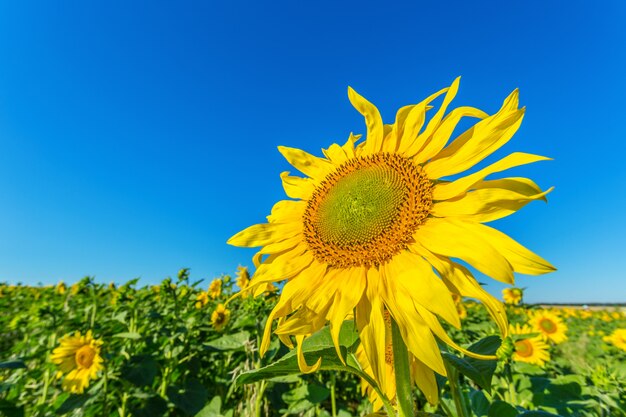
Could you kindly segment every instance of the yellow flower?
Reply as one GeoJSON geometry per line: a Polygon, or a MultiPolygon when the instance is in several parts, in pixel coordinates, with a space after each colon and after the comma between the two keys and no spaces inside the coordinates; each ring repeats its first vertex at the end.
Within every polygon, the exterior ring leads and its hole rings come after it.
{"type": "Polygon", "coordinates": [[[209,294],[212,299],[214,299],[220,296],[222,291],[222,280],[220,279],[214,279],[209,286],[208,291],[209,294]]]}
{"type": "MultiPolygon", "coordinates": [[[[515,351],[512,356],[513,360],[533,364],[540,366],[544,366],[545,362],[550,361],[549,347],[540,336],[530,337],[517,340],[515,343],[515,351]]],[[[533,333],[533,329],[526,325],[521,326],[519,324],[510,327],[511,334],[518,335],[528,335],[533,333]]]]}
{"type": "Polygon", "coordinates": [[[248,268],[243,266],[239,266],[237,269],[237,274],[236,283],[237,285],[240,289],[240,291],[244,291],[247,287],[250,281],[250,276],[248,270],[248,268]]]}
{"type": "Polygon", "coordinates": [[[518,108],[518,90],[507,98],[499,111],[491,116],[476,108],[460,107],[445,115],[446,109],[457,92],[459,83],[457,78],[450,87],[437,92],[418,104],[400,108],[392,125],[384,124],[377,108],[353,90],[348,90],[349,100],[366,119],[367,139],[359,142],[360,136],[351,135],[344,145],[332,144],[320,158],[295,148],[279,147],[281,154],[306,177],[281,174],[285,192],[292,200],[278,201],[268,217],[268,223],[251,226],[232,237],[228,242],[238,247],[263,247],[253,258],[256,270],[249,287],[256,297],[264,292],[264,284],[286,280],[278,301],[268,318],[260,350],[261,355],[268,349],[273,320],[280,321],[275,333],[284,338],[295,335],[301,371],[310,373],[320,367],[320,360],[311,366],[305,362],[301,347],[304,339],[330,322],[331,335],[339,354],[339,330],[346,316],[355,309],[355,319],[364,351],[376,380],[382,386],[387,386],[384,310],[388,312],[398,325],[411,357],[425,365],[416,382],[418,386],[434,383],[433,371],[445,376],[445,369],[436,338],[474,357],[487,357],[466,352],[452,341],[439,322],[438,316],[458,328],[460,320],[450,291],[483,301],[504,335],[508,332],[508,324],[502,304],[482,289],[469,270],[452,259],[458,257],[488,276],[510,284],[514,281],[514,272],[535,275],[554,271],[553,266],[503,233],[483,224],[510,215],[531,201],[544,199],[549,191],[542,191],[532,180],[515,177],[487,181],[486,176],[514,167],[548,159],[537,155],[514,153],[473,173],[451,181],[445,179],[468,170],[508,142],[520,125],[525,110],[518,108]],[[462,117],[472,117],[480,121],[446,145],[462,117]],[[426,113],[434,99],[445,94],[443,103],[426,124],[426,113]]]}
{"type": "Polygon", "coordinates": [[[225,308],[225,306],[220,303],[217,307],[212,313],[211,320],[212,324],[217,331],[221,331],[225,327],[229,321],[231,313],[229,309],[225,308]]]}
{"type": "Polygon", "coordinates": [[[523,297],[523,293],[522,289],[518,288],[506,288],[502,290],[504,302],[507,304],[515,305],[519,305],[523,297]]]}
{"type": "Polygon", "coordinates": [[[541,334],[544,340],[549,340],[557,344],[561,343],[567,339],[567,326],[557,314],[546,310],[539,310],[531,313],[530,320],[533,329],[541,334]]]}
{"type": "Polygon", "coordinates": [[[620,349],[626,351],[626,328],[619,328],[615,330],[610,336],[604,336],[603,340],[611,343],[620,349]]]}
{"type": "Polygon", "coordinates": [[[202,292],[197,295],[195,305],[196,308],[199,309],[203,307],[207,304],[209,300],[209,296],[208,292],[202,292]]]}
{"type": "Polygon", "coordinates": [[[59,282],[56,287],[56,292],[59,294],[65,294],[67,289],[65,284],[63,281],[59,281],[59,282]]]}
{"type": "Polygon", "coordinates": [[[71,335],[66,335],[59,340],[60,346],[54,349],[51,356],[51,362],[59,366],[59,371],[65,375],[62,384],[63,389],[71,393],[81,394],[89,384],[90,379],[96,379],[99,371],[103,369],[103,360],[100,355],[101,340],[93,339],[91,329],[84,336],[78,331],[71,335]]]}

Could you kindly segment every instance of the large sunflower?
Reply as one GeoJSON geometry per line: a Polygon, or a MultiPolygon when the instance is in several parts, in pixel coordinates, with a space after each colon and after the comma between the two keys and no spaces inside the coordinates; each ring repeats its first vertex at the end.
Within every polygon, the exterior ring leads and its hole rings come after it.
{"type": "Polygon", "coordinates": [[[420,380],[434,382],[433,373],[446,374],[436,337],[460,350],[441,327],[438,317],[459,328],[460,320],[450,292],[483,301],[504,335],[509,329],[502,304],[482,289],[469,270],[452,258],[461,259],[484,274],[512,285],[515,272],[535,275],[553,271],[553,266],[506,235],[483,224],[510,215],[532,200],[545,200],[546,193],[529,179],[514,177],[492,180],[484,179],[492,173],[550,158],[523,153],[514,153],[473,173],[454,180],[443,179],[466,171],[508,142],[521,124],[525,109],[518,107],[518,90],[509,95],[498,112],[491,116],[474,107],[459,107],[446,114],[447,107],[458,91],[458,77],[450,86],[430,96],[420,103],[400,108],[393,124],[384,124],[377,108],[349,87],[348,94],[351,103],[364,116],[367,128],[367,139],[359,142],[360,135],[351,135],[344,145],[332,144],[320,158],[295,148],[279,147],[281,154],[306,177],[291,176],[288,171],[281,174],[285,192],[292,200],[278,201],[267,218],[268,223],[251,226],[230,238],[229,244],[245,247],[262,247],[253,259],[256,269],[249,288],[259,296],[267,283],[286,280],[279,301],[270,314],[260,349],[262,354],[267,350],[273,321],[278,319],[277,335],[290,346],[295,335],[302,372],[316,371],[321,362],[310,365],[305,362],[300,348],[305,338],[329,322],[332,336],[339,354],[338,337],[342,321],[354,310],[362,347],[372,368],[372,373],[381,386],[387,386],[385,313],[395,320],[411,355],[424,366],[420,380]],[[459,121],[466,116],[479,121],[446,146],[459,121]],[[443,103],[426,124],[426,114],[432,101],[444,94],[443,103]]]}

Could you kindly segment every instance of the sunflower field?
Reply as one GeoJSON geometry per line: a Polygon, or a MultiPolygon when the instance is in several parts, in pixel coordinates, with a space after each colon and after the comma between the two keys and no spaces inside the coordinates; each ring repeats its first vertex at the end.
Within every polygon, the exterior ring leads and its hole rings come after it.
{"type": "MultiPolygon", "coordinates": [[[[191,280],[188,270],[181,270],[175,279],[166,279],[159,285],[138,288],[136,279],[120,286],[99,284],[88,278],[66,288],[65,284],[43,287],[0,285],[0,415],[12,416],[212,416],[363,416],[375,413],[363,377],[368,378],[358,360],[359,337],[351,321],[346,321],[339,336],[345,363],[339,360],[328,327],[307,338],[302,349],[309,364],[321,357],[321,366],[316,373],[302,374],[294,351],[273,337],[266,355],[259,357],[259,345],[266,319],[278,299],[278,289],[270,288],[258,298],[238,291],[247,286],[247,269],[239,268],[236,280],[226,275],[209,282],[191,280]],[[63,361],[64,355],[72,358],[69,368],[63,361]],[[71,373],[82,364],[83,371],[71,373]]],[[[598,310],[530,306],[521,303],[521,289],[506,307],[511,326],[512,344],[504,347],[484,307],[470,299],[457,299],[456,304],[464,330],[447,329],[459,344],[474,352],[486,354],[498,353],[499,360],[487,361],[460,355],[440,345],[448,373],[447,378],[437,375],[438,402],[431,404],[420,390],[413,390],[418,416],[486,416],[491,417],[538,416],[625,416],[626,402],[626,318],[620,309],[598,310]],[[450,395],[456,389],[460,396],[450,395]]]]}

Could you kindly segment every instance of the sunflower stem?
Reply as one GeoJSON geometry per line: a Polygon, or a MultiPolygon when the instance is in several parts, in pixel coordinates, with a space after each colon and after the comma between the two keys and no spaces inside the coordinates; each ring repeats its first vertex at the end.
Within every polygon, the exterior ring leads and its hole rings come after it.
{"type": "Polygon", "coordinates": [[[444,361],[445,366],[449,382],[451,395],[453,399],[458,417],[471,417],[471,413],[468,411],[466,403],[464,399],[464,394],[460,385],[459,374],[455,368],[444,361]]]}
{"type": "Polygon", "coordinates": [[[396,382],[396,400],[399,406],[398,413],[399,417],[415,417],[415,413],[412,392],[412,384],[410,370],[410,366],[408,350],[405,344],[398,326],[394,319],[391,318],[393,357],[394,367],[396,382]]]}

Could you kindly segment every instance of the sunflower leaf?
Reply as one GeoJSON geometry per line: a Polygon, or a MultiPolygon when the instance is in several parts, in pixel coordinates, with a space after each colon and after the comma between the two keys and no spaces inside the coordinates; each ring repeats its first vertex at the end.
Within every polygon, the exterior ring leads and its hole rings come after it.
{"type": "MultiPolygon", "coordinates": [[[[453,354],[446,352],[442,352],[443,359],[464,375],[473,381],[487,392],[491,392],[491,381],[497,365],[497,361],[493,360],[483,360],[467,357],[461,358],[453,354]]],[[[488,336],[471,345],[468,350],[472,352],[484,355],[494,355],[501,343],[499,336],[488,336]]]]}

